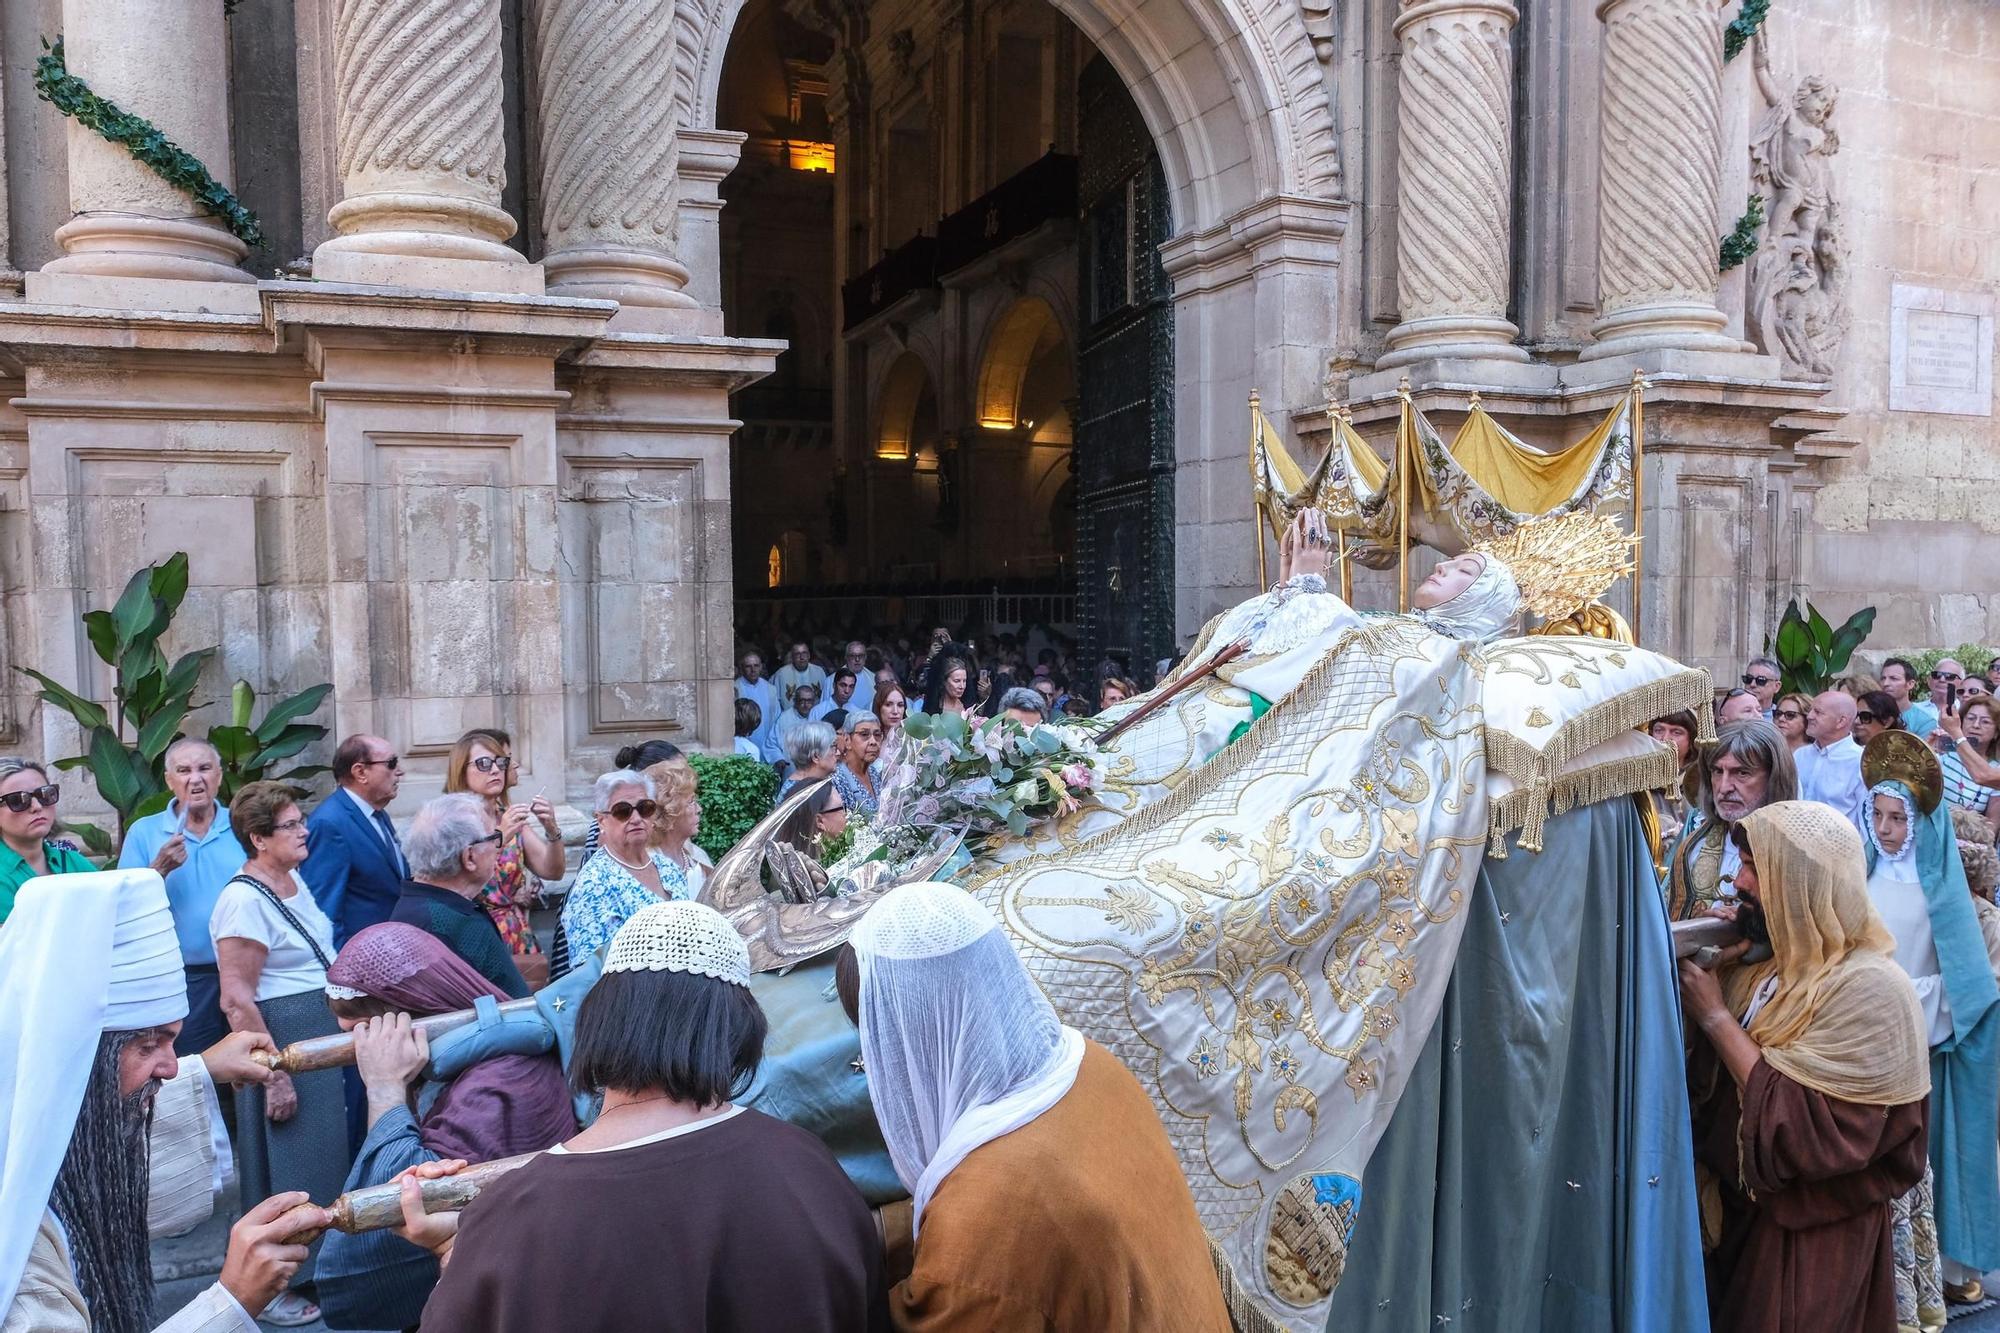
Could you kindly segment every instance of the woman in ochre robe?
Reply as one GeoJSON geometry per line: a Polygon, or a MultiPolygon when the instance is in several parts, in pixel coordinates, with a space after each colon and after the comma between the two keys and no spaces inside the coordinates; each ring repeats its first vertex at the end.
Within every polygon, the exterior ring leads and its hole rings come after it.
{"type": "Polygon", "coordinates": [[[1763,964],[1731,967],[1723,982],[1686,960],[1680,965],[1685,1011],[1704,1035],[1693,1066],[1696,1154],[1716,1186],[1704,1204],[1712,1320],[1716,1333],[1872,1333],[1897,1327],[1891,1205],[1924,1178],[1930,1073],[1922,1012],[1908,977],[1894,962],[1894,944],[1867,897],[1859,833],[1832,808],[1809,802],[1780,802],[1751,813],[1739,826],[1738,899],[1764,918],[1773,957],[1763,964]]]}

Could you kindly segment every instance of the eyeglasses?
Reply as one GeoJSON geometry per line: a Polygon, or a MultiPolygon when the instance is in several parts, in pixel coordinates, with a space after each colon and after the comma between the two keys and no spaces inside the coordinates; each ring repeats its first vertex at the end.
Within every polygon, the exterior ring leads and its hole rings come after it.
{"type": "Polygon", "coordinates": [[[393,771],[400,767],[400,756],[392,755],[385,759],[373,759],[362,762],[359,766],[366,767],[383,766],[393,771]]]}
{"type": "Polygon", "coordinates": [[[53,808],[58,804],[61,788],[56,784],[48,784],[37,788],[0,795],[0,801],[9,810],[17,814],[26,813],[35,801],[45,808],[53,808]]]}
{"type": "Polygon", "coordinates": [[[305,827],[307,820],[302,816],[297,816],[291,819],[274,824],[271,831],[275,834],[293,831],[305,827]]]}
{"type": "Polygon", "coordinates": [[[1752,673],[1746,673],[1741,676],[1741,681],[1744,686],[1754,688],[1759,688],[1776,682],[1780,678],[1752,673]]]}
{"type": "Polygon", "coordinates": [[[465,850],[472,850],[489,843],[499,843],[503,837],[502,832],[496,829],[488,834],[473,840],[466,846],[465,850]]]}
{"type": "Polygon", "coordinates": [[[1803,719],[1804,715],[1801,711],[1794,709],[1776,709],[1773,714],[1774,720],[1790,721],[1803,719]]]}
{"type": "Polygon", "coordinates": [[[1875,714],[1866,710],[1857,710],[1856,717],[1856,723],[1874,724],[1884,721],[1875,714]]]}
{"type": "Polygon", "coordinates": [[[1930,680],[1944,682],[1957,682],[1963,679],[1962,674],[1933,670],[1930,674],[1930,680]]]}
{"type": "Polygon", "coordinates": [[[822,816],[832,815],[838,813],[846,813],[847,807],[843,805],[833,805],[825,808],[821,811],[822,816]]]}
{"type": "Polygon", "coordinates": [[[470,765],[480,773],[505,772],[512,767],[514,762],[509,756],[480,756],[470,759],[470,765]]]}
{"type": "Polygon", "coordinates": [[[636,803],[628,802],[618,802],[601,812],[610,814],[615,820],[622,821],[630,819],[635,812],[644,818],[651,819],[657,814],[659,807],[655,800],[645,799],[636,803]]]}

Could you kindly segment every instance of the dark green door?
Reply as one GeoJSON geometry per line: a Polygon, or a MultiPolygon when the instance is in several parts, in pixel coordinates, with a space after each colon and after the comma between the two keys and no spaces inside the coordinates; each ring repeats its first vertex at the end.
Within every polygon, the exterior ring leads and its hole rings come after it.
{"type": "Polygon", "coordinates": [[[1078,494],[1077,555],[1080,662],[1094,665],[1107,655],[1124,658],[1142,683],[1151,684],[1155,662],[1174,652],[1174,519],[1173,364],[1171,295],[1158,250],[1171,231],[1162,164],[1135,105],[1112,68],[1100,56],[1086,67],[1079,78],[1079,198],[1082,210],[1079,251],[1081,333],[1074,466],[1078,494]]]}

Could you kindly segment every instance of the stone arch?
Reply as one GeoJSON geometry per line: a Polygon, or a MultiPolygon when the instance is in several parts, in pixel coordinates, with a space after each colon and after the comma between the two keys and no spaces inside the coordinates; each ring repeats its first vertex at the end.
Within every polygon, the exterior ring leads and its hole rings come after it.
{"type": "MultiPolygon", "coordinates": [[[[1276,195],[1331,200],[1340,194],[1338,150],[1326,76],[1296,0],[1154,0],[1135,11],[1098,0],[1050,0],[1102,53],[1125,83],[1161,153],[1171,195],[1177,234],[1212,229],[1257,201],[1276,195]]],[[[689,0],[675,7],[675,62],[672,88],[679,124],[694,129],[714,129],[720,79],[730,37],[745,0],[689,0]]]]}
{"type": "Polygon", "coordinates": [[[885,376],[879,395],[880,409],[873,433],[873,452],[877,458],[901,460],[913,458],[922,441],[916,439],[918,419],[927,392],[935,396],[929,369],[914,352],[906,351],[893,362],[885,376]]]}
{"type": "Polygon", "coordinates": [[[993,429],[1012,429],[1020,417],[1021,400],[1032,367],[1051,345],[1068,341],[1055,311],[1042,298],[1023,297],[1010,304],[992,325],[980,363],[973,403],[975,419],[980,426],[993,429]]]}

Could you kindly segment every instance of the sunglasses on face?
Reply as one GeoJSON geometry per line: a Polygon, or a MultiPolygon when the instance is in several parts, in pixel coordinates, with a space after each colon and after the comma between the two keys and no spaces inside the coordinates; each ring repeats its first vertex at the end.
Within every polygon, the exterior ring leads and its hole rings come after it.
{"type": "Polygon", "coordinates": [[[629,820],[635,812],[644,818],[651,819],[656,815],[659,808],[655,800],[645,799],[636,803],[628,802],[617,802],[602,813],[608,813],[617,821],[629,820]]]}
{"type": "Polygon", "coordinates": [[[1857,710],[1856,718],[1857,723],[1875,724],[1884,721],[1872,712],[1865,710],[1857,710]]]}
{"type": "Polygon", "coordinates": [[[485,774],[496,772],[506,773],[512,766],[514,761],[509,757],[501,756],[479,756],[470,760],[471,766],[480,773],[485,774]]]}
{"type": "Polygon", "coordinates": [[[1773,683],[1779,678],[1751,673],[1745,673],[1741,678],[1742,684],[1747,687],[1759,688],[1773,683]]]}
{"type": "Polygon", "coordinates": [[[1803,719],[1804,714],[1795,709],[1778,709],[1773,712],[1774,719],[1787,721],[1803,719]]]}
{"type": "Polygon", "coordinates": [[[366,767],[383,766],[394,772],[400,767],[400,756],[393,755],[385,759],[365,761],[361,766],[366,767]]]}
{"type": "Polygon", "coordinates": [[[1956,682],[1964,679],[1961,674],[1934,670],[1930,674],[1930,680],[1944,682],[1956,682]]]}
{"type": "Polygon", "coordinates": [[[45,808],[52,808],[57,805],[61,788],[56,784],[47,784],[42,787],[0,795],[0,801],[9,810],[15,813],[26,813],[35,801],[45,808]]]}
{"type": "Polygon", "coordinates": [[[472,840],[464,850],[473,850],[490,843],[499,843],[504,835],[497,829],[488,834],[472,840]]]}

